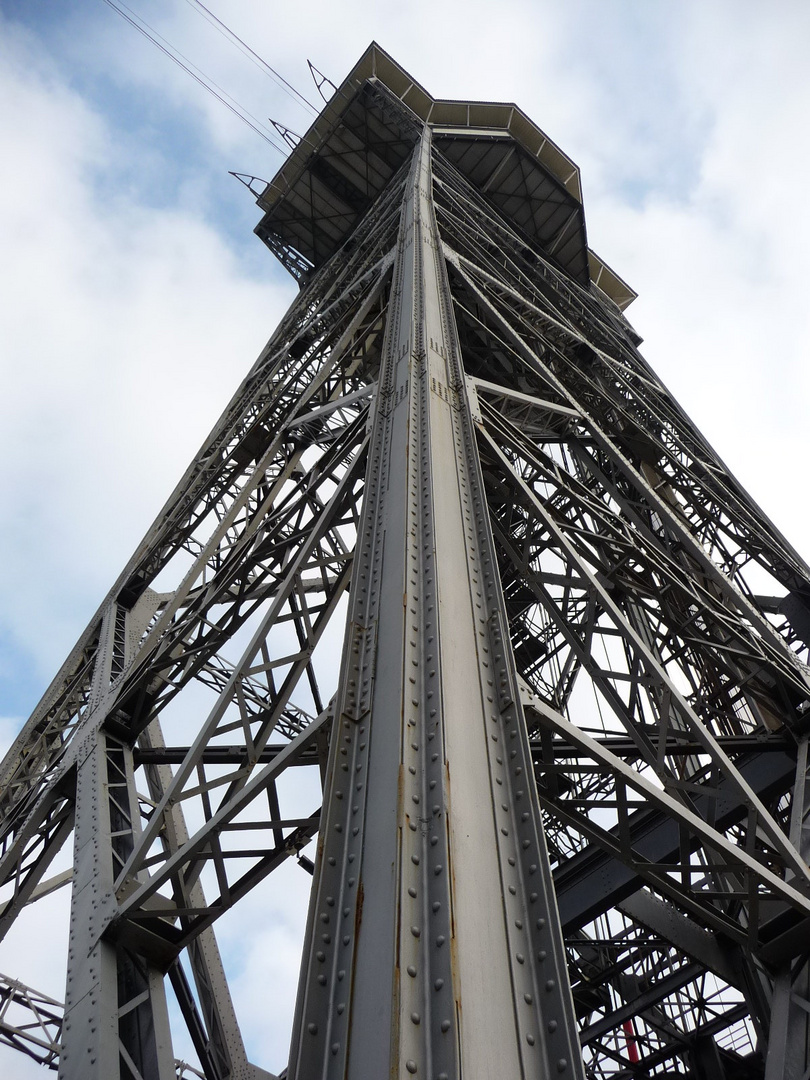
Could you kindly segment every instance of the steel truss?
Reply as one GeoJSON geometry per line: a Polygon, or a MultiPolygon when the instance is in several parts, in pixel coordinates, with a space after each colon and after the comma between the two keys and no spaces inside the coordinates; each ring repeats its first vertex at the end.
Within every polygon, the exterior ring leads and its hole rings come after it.
{"type": "Polygon", "coordinates": [[[483,170],[496,135],[461,136],[405,104],[392,68],[345,84],[333,98],[340,144],[316,126],[294,152],[310,156],[307,205],[282,219],[266,191],[261,235],[302,283],[300,294],[0,766],[0,929],[5,935],[25,907],[70,882],[71,917],[65,1006],[11,979],[0,980],[0,1039],[69,1079],[261,1078],[243,1046],[212,926],[220,916],[291,859],[314,875],[288,1071],[291,1077],[755,1077],[810,1076],[810,881],[806,832],[810,570],[722,464],[638,352],[638,338],[614,302],[584,275],[580,205],[549,165],[539,188],[515,143],[483,170]],[[166,975],[198,1057],[193,1065],[174,1062],[164,985],[166,975]],[[52,870],[72,836],[72,870],[52,870]]]}

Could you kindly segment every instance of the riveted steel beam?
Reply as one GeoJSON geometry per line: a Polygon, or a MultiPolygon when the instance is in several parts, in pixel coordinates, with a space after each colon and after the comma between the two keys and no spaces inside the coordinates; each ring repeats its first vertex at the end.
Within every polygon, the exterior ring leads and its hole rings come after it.
{"type": "Polygon", "coordinates": [[[544,1077],[581,1075],[570,996],[507,628],[433,203],[430,134],[426,128],[413,160],[404,202],[366,485],[370,489],[362,517],[325,798],[322,850],[317,868],[290,1064],[290,1077],[391,1075],[544,1077]]]}
{"type": "Polygon", "coordinates": [[[169,1080],[175,1074],[162,972],[132,950],[101,939],[101,932],[113,898],[112,885],[116,866],[131,843],[138,819],[132,779],[131,751],[99,729],[87,739],[77,771],[75,845],[66,1000],[59,1063],[59,1080],[140,1076],[145,1080],[169,1080]]]}

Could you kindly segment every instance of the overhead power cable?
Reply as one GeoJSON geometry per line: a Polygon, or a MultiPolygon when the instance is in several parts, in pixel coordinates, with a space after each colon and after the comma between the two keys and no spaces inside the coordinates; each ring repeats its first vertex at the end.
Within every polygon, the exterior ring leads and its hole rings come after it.
{"type": "Polygon", "coordinates": [[[119,6],[114,0],[103,0],[106,4],[153,44],[158,49],[175,63],[238,118],[283,155],[287,157],[287,149],[273,138],[268,129],[243,106],[160,35],[149,24],[123,3],[119,6]]]}
{"type": "Polygon", "coordinates": [[[187,3],[212,25],[232,44],[246,55],[258,67],[263,70],[290,96],[295,100],[297,104],[302,104],[314,114],[318,116],[319,110],[287,80],[269,64],[220,19],[200,0],[186,0],[187,3]]]}

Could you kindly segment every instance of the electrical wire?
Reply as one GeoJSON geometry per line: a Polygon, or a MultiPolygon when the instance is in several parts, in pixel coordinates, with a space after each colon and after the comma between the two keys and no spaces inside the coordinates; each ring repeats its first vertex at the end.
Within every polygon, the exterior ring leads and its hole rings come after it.
{"type": "Polygon", "coordinates": [[[318,115],[319,109],[315,106],[290,83],[223,22],[200,0],[185,0],[188,4],[221,34],[245,55],[258,67],[263,70],[290,96],[299,104],[305,105],[313,114],[318,115]]]}
{"type": "Polygon", "coordinates": [[[257,118],[240,104],[160,35],[149,24],[123,3],[119,6],[114,0],[103,0],[111,9],[115,11],[165,55],[173,61],[239,119],[286,158],[287,150],[274,139],[257,118]]]}

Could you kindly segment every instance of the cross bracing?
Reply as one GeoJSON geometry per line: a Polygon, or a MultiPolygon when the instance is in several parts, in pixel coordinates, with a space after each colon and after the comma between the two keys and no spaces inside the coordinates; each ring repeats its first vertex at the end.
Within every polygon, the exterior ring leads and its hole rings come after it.
{"type": "Polygon", "coordinates": [[[72,891],[65,1004],[8,976],[0,987],[0,1039],[64,1077],[261,1077],[244,1048],[214,932],[217,922],[256,890],[288,889],[290,869],[313,884],[289,1056],[275,1048],[261,1066],[295,1078],[397,1076],[779,1077],[807,1075],[810,890],[805,834],[810,570],[737,482],[638,352],[639,339],[621,312],[634,294],[587,246],[577,167],[514,106],[437,101],[372,45],[260,197],[260,235],[302,285],[299,295],[0,766],[0,928],[13,933],[23,910],[63,887],[72,891]],[[197,1060],[175,1062],[165,979],[197,1060]]]}

